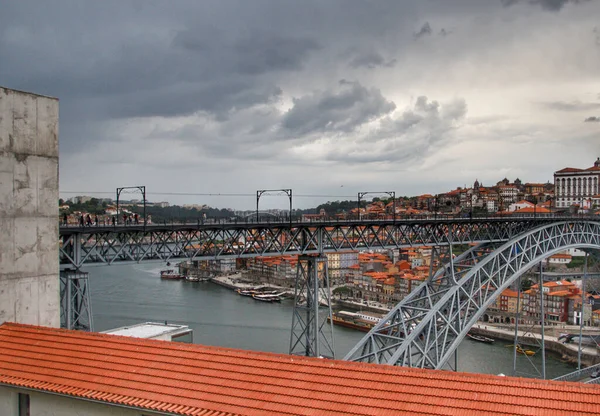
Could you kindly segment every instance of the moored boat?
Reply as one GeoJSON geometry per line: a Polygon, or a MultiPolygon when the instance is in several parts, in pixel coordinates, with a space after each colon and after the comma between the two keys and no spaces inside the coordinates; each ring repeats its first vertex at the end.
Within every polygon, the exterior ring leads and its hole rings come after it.
{"type": "Polygon", "coordinates": [[[279,293],[275,290],[273,290],[262,288],[249,288],[247,289],[237,289],[236,292],[241,295],[243,296],[264,295],[274,295],[279,293]]]}
{"type": "Polygon", "coordinates": [[[166,269],[168,270],[164,270],[160,271],[160,277],[161,279],[172,280],[180,280],[185,278],[186,277],[176,272],[172,269],[166,269]]]}
{"type": "Polygon", "coordinates": [[[279,302],[281,301],[280,294],[253,294],[252,297],[253,299],[264,302],[279,302]]]}
{"type": "Polygon", "coordinates": [[[467,333],[467,337],[475,341],[486,343],[493,343],[494,341],[494,339],[490,338],[480,335],[473,334],[467,333]]]}
{"type": "Polygon", "coordinates": [[[536,352],[535,351],[523,349],[520,345],[519,345],[510,344],[505,346],[508,348],[515,348],[515,349],[517,353],[529,356],[532,356],[536,354],[536,352]]]}
{"type": "Polygon", "coordinates": [[[517,353],[529,356],[531,356],[535,355],[535,351],[530,350],[526,350],[519,346],[517,346],[516,349],[517,353]]]}
{"type": "Polygon", "coordinates": [[[342,310],[332,314],[332,320],[334,325],[336,325],[358,330],[364,332],[368,332],[381,320],[381,316],[374,314],[363,312],[351,312],[342,310]]]}

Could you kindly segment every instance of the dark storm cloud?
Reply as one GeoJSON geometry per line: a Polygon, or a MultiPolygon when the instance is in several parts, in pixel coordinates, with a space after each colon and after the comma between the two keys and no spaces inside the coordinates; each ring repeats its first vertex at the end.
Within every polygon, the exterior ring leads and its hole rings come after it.
{"type": "Polygon", "coordinates": [[[130,117],[165,117],[184,116],[200,111],[210,113],[218,120],[226,119],[231,112],[278,100],[282,92],[276,83],[281,74],[300,70],[313,51],[321,49],[319,42],[303,33],[267,32],[262,22],[244,22],[244,14],[252,14],[253,7],[240,4],[240,15],[230,15],[230,6],[215,7],[194,2],[179,2],[175,5],[158,2],[124,2],[82,3],[77,9],[59,0],[51,6],[45,2],[5,2],[0,0],[0,80],[4,86],[58,97],[61,101],[61,148],[70,153],[96,144],[103,131],[93,132],[93,128],[101,128],[101,122],[130,117]],[[236,19],[244,23],[244,30],[231,30],[238,25],[236,19]],[[205,12],[209,11],[222,17],[211,17],[205,12]],[[84,135],[70,133],[78,131],[87,131],[84,135]]]}
{"type": "Polygon", "coordinates": [[[302,68],[303,63],[311,51],[319,50],[320,46],[315,40],[308,38],[296,38],[273,35],[254,35],[256,36],[246,37],[237,42],[234,46],[233,50],[237,57],[236,68],[240,73],[253,75],[280,70],[298,70],[302,68]]]}
{"type": "Polygon", "coordinates": [[[594,116],[592,116],[587,118],[583,121],[586,122],[600,122],[600,117],[594,116]]]}
{"type": "Polygon", "coordinates": [[[134,93],[121,96],[119,100],[110,104],[109,113],[113,118],[145,117],[160,116],[164,117],[183,116],[200,111],[211,113],[219,120],[225,119],[230,111],[243,109],[257,105],[273,102],[281,96],[282,90],[275,86],[262,88],[236,81],[227,83],[214,83],[206,85],[195,85],[183,84],[162,89],[134,93]]]}
{"type": "Polygon", "coordinates": [[[596,109],[600,108],[600,103],[594,103],[575,101],[569,102],[558,101],[554,102],[542,103],[542,105],[546,107],[554,110],[570,112],[581,111],[587,111],[596,109]]]}
{"type": "Polygon", "coordinates": [[[397,63],[396,59],[386,60],[384,58],[381,54],[375,51],[366,52],[358,54],[349,62],[349,66],[353,68],[364,68],[373,69],[377,67],[393,67],[397,63]]]}
{"type": "Polygon", "coordinates": [[[335,91],[330,90],[317,92],[293,99],[293,107],[284,114],[282,124],[285,129],[296,135],[305,135],[317,132],[350,132],[363,124],[389,113],[395,109],[395,104],[384,97],[379,89],[373,88],[366,88],[359,83],[342,80],[339,84],[339,88],[335,91]]]}
{"type": "Polygon", "coordinates": [[[464,99],[458,99],[442,105],[437,100],[430,100],[425,96],[419,96],[412,107],[406,109],[402,113],[384,117],[379,121],[379,125],[373,132],[357,139],[351,143],[344,143],[348,150],[344,153],[333,151],[326,157],[330,160],[358,163],[416,161],[433,152],[435,148],[454,139],[453,131],[457,124],[463,121],[467,113],[467,105],[464,99]]]}
{"type": "Polygon", "coordinates": [[[426,21],[422,26],[419,31],[414,33],[414,38],[417,39],[422,38],[422,37],[431,35],[432,31],[430,24],[426,21]]]}
{"type": "Polygon", "coordinates": [[[508,7],[514,5],[518,3],[528,3],[532,5],[540,5],[544,10],[551,11],[560,11],[565,5],[570,4],[576,4],[585,3],[591,0],[501,0],[503,6],[508,7]]]}

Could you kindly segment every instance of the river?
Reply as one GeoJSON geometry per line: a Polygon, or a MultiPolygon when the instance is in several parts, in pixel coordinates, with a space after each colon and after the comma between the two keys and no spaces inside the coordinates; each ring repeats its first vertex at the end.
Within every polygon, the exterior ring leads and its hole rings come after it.
{"type": "MultiPolygon", "coordinates": [[[[84,269],[91,275],[89,280],[95,332],[148,321],[177,323],[191,326],[194,332],[194,343],[269,352],[288,353],[289,348],[293,301],[287,300],[280,303],[261,303],[209,282],[201,283],[161,280],[158,272],[165,268],[164,264],[149,262],[132,265],[97,266],[84,269]]],[[[500,341],[488,345],[465,339],[458,349],[458,367],[460,371],[493,374],[512,374],[513,362],[512,350],[500,341]]],[[[341,358],[360,340],[364,333],[334,325],[335,349],[336,358],[341,358]]],[[[574,370],[574,368],[560,361],[557,356],[549,355],[546,362],[547,378],[553,378],[574,370]]],[[[536,371],[526,356],[518,356],[519,376],[535,375],[536,371]]],[[[541,354],[537,354],[532,360],[541,371],[541,354]]]]}

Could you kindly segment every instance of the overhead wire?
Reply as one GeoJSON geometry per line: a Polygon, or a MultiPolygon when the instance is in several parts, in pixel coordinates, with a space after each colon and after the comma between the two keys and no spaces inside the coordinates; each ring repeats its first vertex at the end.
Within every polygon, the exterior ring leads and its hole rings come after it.
{"type": "MultiPolygon", "coordinates": [[[[176,196],[207,196],[216,197],[214,196],[223,197],[255,197],[257,194],[233,193],[203,193],[181,192],[146,192],[146,195],[176,196]]],[[[356,198],[356,195],[338,195],[316,194],[293,194],[293,197],[320,198],[320,197],[327,198],[356,198]]],[[[60,191],[61,194],[95,195],[114,195],[115,191],[110,192],[104,191],[60,191]]],[[[281,196],[286,194],[265,193],[260,197],[267,196],[281,196]]],[[[126,192],[129,193],[136,193],[134,192],[126,192]]]]}

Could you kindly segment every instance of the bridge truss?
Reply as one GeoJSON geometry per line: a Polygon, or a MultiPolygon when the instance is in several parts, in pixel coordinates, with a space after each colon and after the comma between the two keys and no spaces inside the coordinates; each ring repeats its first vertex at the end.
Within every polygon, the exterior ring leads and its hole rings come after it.
{"type": "Polygon", "coordinates": [[[489,241],[477,245],[451,261],[405,298],[352,349],[344,359],[348,360],[425,368],[441,369],[448,361],[468,331],[498,296],[525,272],[542,260],[560,251],[570,248],[582,248],[597,253],[600,249],[600,222],[570,220],[542,225],[522,233],[514,234],[507,242],[489,241]]]}
{"type": "Polygon", "coordinates": [[[426,245],[439,246],[480,242],[503,242],[538,226],[555,222],[557,218],[488,218],[466,219],[431,219],[413,220],[351,221],[292,223],[288,222],[260,223],[189,224],[136,226],[60,227],[60,262],[63,267],[74,267],[78,269],[84,265],[158,260],[162,261],[227,257],[252,257],[270,255],[301,254],[316,254],[329,251],[350,250],[362,250],[426,245]]]}

